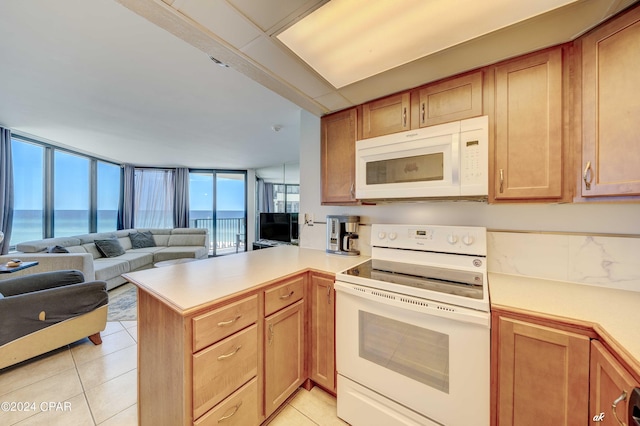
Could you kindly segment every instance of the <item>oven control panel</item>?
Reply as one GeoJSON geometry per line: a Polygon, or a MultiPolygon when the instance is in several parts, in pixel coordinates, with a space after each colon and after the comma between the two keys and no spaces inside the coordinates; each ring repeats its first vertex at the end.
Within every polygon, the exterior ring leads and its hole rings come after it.
{"type": "Polygon", "coordinates": [[[402,249],[430,251],[448,253],[486,256],[486,228],[479,227],[446,226],[428,225],[372,224],[371,246],[376,247],[384,247],[402,249]]]}

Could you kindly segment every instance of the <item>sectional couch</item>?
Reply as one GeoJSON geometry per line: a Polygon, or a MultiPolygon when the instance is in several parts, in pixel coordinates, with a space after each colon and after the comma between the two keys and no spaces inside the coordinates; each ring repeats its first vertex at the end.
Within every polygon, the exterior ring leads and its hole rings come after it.
{"type": "Polygon", "coordinates": [[[61,237],[25,242],[17,244],[18,253],[13,253],[0,257],[0,265],[10,259],[17,258],[23,261],[39,261],[37,266],[10,274],[0,274],[0,279],[4,279],[32,273],[66,269],[73,269],[81,271],[87,281],[100,280],[106,281],[108,290],[127,282],[120,274],[153,267],[155,263],[162,261],[183,258],[203,259],[207,257],[209,240],[207,229],[185,228],[175,228],[173,229],[130,229],[104,233],[96,233],[67,237],[61,237]],[[113,236],[118,242],[125,254],[108,257],[97,248],[95,240],[113,240],[113,236]],[[129,234],[151,232],[154,247],[134,248],[129,234]]]}

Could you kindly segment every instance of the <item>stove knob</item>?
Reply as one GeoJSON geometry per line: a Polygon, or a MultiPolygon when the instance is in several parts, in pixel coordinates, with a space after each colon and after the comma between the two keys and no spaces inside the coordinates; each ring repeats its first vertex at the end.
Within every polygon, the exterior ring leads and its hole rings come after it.
{"type": "Polygon", "coordinates": [[[378,238],[381,240],[385,239],[386,235],[387,234],[383,231],[380,231],[378,234],[378,238]]]}
{"type": "Polygon", "coordinates": [[[465,245],[469,245],[473,244],[474,240],[474,237],[468,234],[463,237],[462,241],[465,245]]]}
{"type": "Polygon", "coordinates": [[[447,239],[448,243],[452,245],[457,243],[458,241],[458,236],[454,235],[455,234],[450,234],[447,239]]]}
{"type": "Polygon", "coordinates": [[[390,232],[389,235],[389,239],[391,240],[395,240],[397,238],[397,234],[394,232],[390,232]]]}

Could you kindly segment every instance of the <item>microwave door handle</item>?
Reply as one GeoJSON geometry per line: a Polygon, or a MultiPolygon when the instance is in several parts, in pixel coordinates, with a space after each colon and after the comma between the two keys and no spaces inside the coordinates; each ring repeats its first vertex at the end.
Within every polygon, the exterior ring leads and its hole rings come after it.
{"type": "Polygon", "coordinates": [[[460,165],[461,161],[460,154],[460,142],[461,138],[459,133],[454,133],[452,138],[451,151],[451,168],[452,184],[459,185],[460,181],[460,165]]]}

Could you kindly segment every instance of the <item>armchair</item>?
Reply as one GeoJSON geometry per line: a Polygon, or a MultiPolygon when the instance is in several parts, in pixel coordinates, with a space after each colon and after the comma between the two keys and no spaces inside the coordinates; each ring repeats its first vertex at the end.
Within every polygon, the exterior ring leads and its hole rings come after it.
{"type": "Polygon", "coordinates": [[[78,270],[66,270],[39,273],[1,280],[0,285],[0,369],[73,342],[87,336],[96,345],[101,344],[100,331],[105,330],[108,305],[108,297],[105,281],[84,282],[84,275],[78,270]]]}

